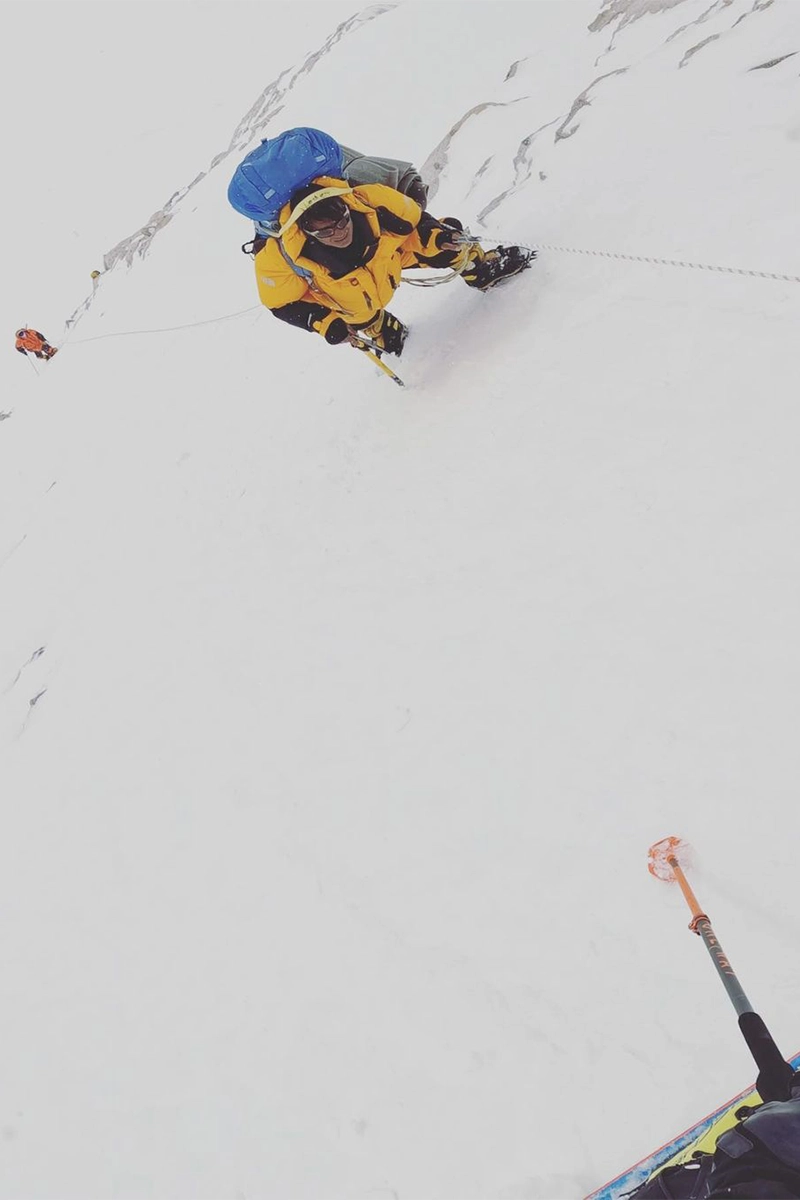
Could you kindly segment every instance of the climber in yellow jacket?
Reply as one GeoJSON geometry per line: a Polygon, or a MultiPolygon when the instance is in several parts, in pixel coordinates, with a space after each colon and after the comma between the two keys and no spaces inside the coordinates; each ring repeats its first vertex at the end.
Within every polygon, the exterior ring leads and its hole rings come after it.
{"type": "Polygon", "coordinates": [[[281,230],[279,238],[257,238],[252,245],[259,295],[264,305],[279,319],[325,337],[328,344],[357,343],[361,335],[387,353],[401,354],[407,330],[386,308],[399,284],[402,269],[412,267],[448,267],[458,271],[468,285],[483,291],[527,266],[533,253],[518,247],[500,247],[485,253],[477,242],[465,240],[458,220],[438,221],[409,197],[379,183],[350,187],[345,181],[322,176],[295,194],[281,212],[281,230]]]}

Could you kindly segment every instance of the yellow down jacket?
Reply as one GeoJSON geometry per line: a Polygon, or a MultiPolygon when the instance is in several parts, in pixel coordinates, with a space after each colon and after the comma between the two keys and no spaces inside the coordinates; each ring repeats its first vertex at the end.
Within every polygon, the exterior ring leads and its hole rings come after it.
{"type": "MultiPolygon", "coordinates": [[[[405,195],[381,184],[367,184],[356,188],[340,197],[349,208],[366,216],[373,235],[379,239],[374,255],[366,264],[337,279],[326,268],[301,255],[307,237],[295,224],[286,231],[281,240],[285,253],[309,278],[296,273],[286,260],[276,239],[270,239],[254,258],[258,290],[261,301],[270,310],[298,301],[322,305],[330,310],[330,315],[313,324],[318,333],[323,334],[332,320],[341,316],[348,324],[365,325],[387,305],[399,284],[401,269],[417,263],[417,254],[427,251],[416,228],[422,214],[420,206],[405,195]],[[414,227],[412,232],[398,234],[381,231],[377,208],[387,209],[414,227]]],[[[323,187],[348,187],[346,181],[321,176],[314,182],[323,187]]],[[[287,203],[281,213],[281,224],[289,219],[292,211],[287,203]]]]}

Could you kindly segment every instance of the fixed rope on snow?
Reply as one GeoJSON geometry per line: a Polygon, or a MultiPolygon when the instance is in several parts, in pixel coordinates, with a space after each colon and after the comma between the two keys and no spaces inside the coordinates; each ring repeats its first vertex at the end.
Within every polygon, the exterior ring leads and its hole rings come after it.
{"type": "Polygon", "coordinates": [[[220,322],[236,318],[261,309],[262,305],[256,305],[243,310],[230,314],[172,327],[167,327],[156,329],[113,332],[77,340],[72,342],[73,346],[107,338],[179,331],[186,329],[220,322]]]}
{"type": "MultiPolygon", "coordinates": [[[[800,275],[796,275],[727,266],[643,255],[637,255],[579,247],[570,247],[546,243],[537,243],[531,246],[520,246],[524,249],[586,255],[625,261],[668,266],[686,269],[701,270],[783,282],[800,282],[800,275]]],[[[431,287],[451,282],[461,274],[462,270],[453,270],[444,275],[432,279],[414,280],[403,274],[403,282],[420,287],[431,287]]],[[[497,239],[477,237],[465,229],[464,234],[452,240],[476,242],[488,241],[495,244],[497,239]]]]}
{"type": "Polygon", "coordinates": [[[695,269],[786,282],[800,282],[800,276],[794,275],[725,266],[664,258],[629,254],[586,248],[569,247],[544,243],[539,243],[534,246],[524,248],[563,253],[581,254],[633,262],[641,262],[653,265],[663,265],[689,269],[695,269]]]}
{"type": "MultiPolygon", "coordinates": [[[[614,260],[713,272],[783,282],[800,282],[800,275],[759,270],[651,256],[629,254],[583,247],[571,247],[547,243],[538,243],[532,246],[519,246],[530,251],[546,251],[607,258],[614,260]]],[[[237,318],[261,308],[259,304],[240,311],[218,317],[171,327],[106,333],[72,341],[72,346],[114,337],[146,335],[178,331],[237,318]]],[[[403,282],[415,287],[433,287],[452,282],[462,275],[467,265],[467,258],[460,267],[448,270],[445,274],[433,278],[413,279],[404,273],[401,277],[403,282]]],[[[454,233],[452,240],[462,244],[488,241],[497,245],[497,239],[476,237],[467,229],[454,233]]],[[[369,353],[379,367],[402,386],[402,381],[373,354],[369,353]]],[[[71,339],[69,333],[61,346],[71,339]]]]}

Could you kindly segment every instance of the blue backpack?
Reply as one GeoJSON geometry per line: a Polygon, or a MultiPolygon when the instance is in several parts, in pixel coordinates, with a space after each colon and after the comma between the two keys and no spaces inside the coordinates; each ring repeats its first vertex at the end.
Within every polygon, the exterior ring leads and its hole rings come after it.
{"type": "Polygon", "coordinates": [[[235,210],[254,221],[261,233],[275,233],[279,227],[279,213],[293,193],[319,176],[326,175],[341,178],[344,167],[342,147],[329,135],[311,127],[299,127],[286,131],[274,138],[262,140],[261,144],[247,155],[236,169],[228,188],[228,199],[235,210]]]}

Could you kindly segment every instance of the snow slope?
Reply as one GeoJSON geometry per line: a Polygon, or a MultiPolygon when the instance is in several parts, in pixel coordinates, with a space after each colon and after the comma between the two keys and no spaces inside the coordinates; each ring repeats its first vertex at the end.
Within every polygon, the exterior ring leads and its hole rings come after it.
{"type": "MultiPolygon", "coordinates": [[[[0,429],[0,744],[2,748],[0,1197],[526,1200],[581,1196],[745,1085],[754,1073],[721,989],[676,895],[644,870],[648,844],[672,832],[696,846],[695,885],[743,982],[787,1054],[799,1048],[796,882],[800,588],[795,341],[800,304],[798,235],[800,12],[792,0],[576,0],[569,4],[254,5],[162,5],[176,57],[147,74],[155,36],[126,46],[135,6],[107,5],[103,35],[120,62],[89,105],[98,123],[66,126],[59,162],[82,161],[49,202],[48,162],[28,140],[15,153],[42,239],[23,237],[16,189],[5,228],[8,329],[26,319],[56,338],[89,291],[88,271],[198,178],[141,253],[107,271],[57,359],[37,376],[7,344],[0,429]],[[258,309],[250,262],[237,251],[250,229],[225,203],[236,157],[259,137],[302,122],[320,125],[353,146],[424,163],[436,214],[456,213],[489,238],[784,274],[786,281],[543,249],[534,271],[486,298],[461,286],[401,290],[392,308],[413,326],[398,391],[357,355],[285,327],[258,309]],[[138,128],[130,88],[144,77],[151,110],[138,128]],[[127,144],[123,176],[90,155],[100,135],[113,163],[127,144]],[[141,199],[112,220],[126,177],[141,199]],[[175,159],[189,124],[197,158],[175,159]]],[[[43,64],[24,36],[15,43],[16,94],[45,114],[62,106],[76,65],[54,51],[43,64]]],[[[74,46],[94,45],[96,6],[66,5],[74,46]]]]}

